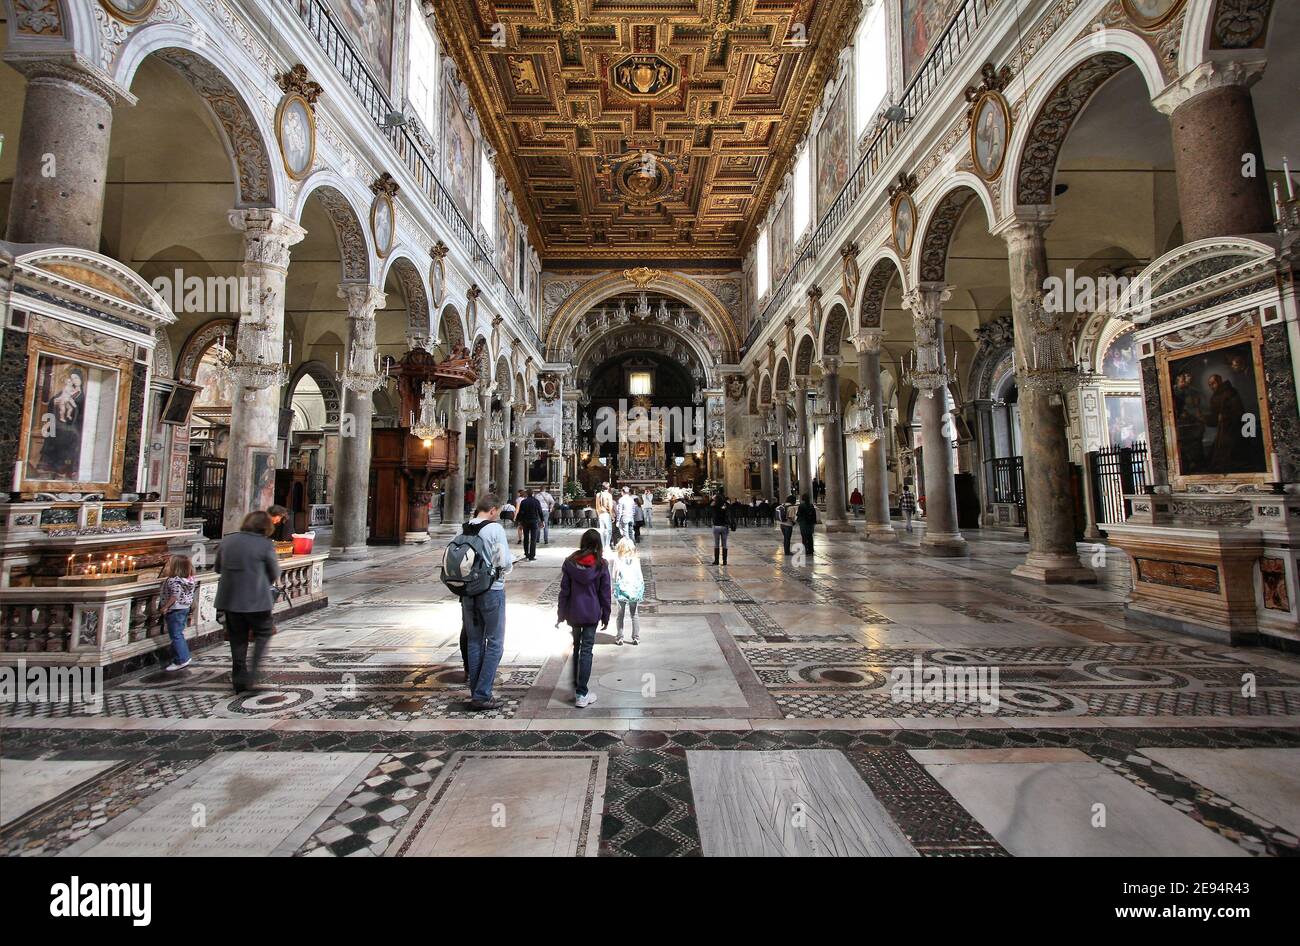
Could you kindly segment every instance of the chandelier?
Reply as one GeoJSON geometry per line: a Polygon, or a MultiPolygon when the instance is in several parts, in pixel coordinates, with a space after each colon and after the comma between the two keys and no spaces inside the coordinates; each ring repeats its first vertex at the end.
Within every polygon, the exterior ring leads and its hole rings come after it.
{"type": "Polygon", "coordinates": [[[433,441],[446,436],[446,418],[445,411],[440,418],[436,409],[435,384],[425,381],[422,385],[422,394],[418,420],[414,410],[410,415],[410,433],[424,442],[425,447],[429,447],[433,441]]]}
{"type": "Polygon", "coordinates": [[[218,371],[225,381],[249,390],[262,390],[285,385],[291,375],[292,353],[292,338],[288,344],[287,361],[281,362],[266,323],[246,325],[245,329],[255,350],[250,353],[251,357],[244,359],[227,348],[225,334],[221,336],[215,351],[218,371]]]}
{"type": "Polygon", "coordinates": [[[377,351],[368,358],[362,355],[358,348],[354,345],[349,350],[348,364],[340,371],[336,353],[336,379],[343,388],[358,394],[371,394],[388,384],[389,377],[377,351]]]}
{"type": "Polygon", "coordinates": [[[845,427],[845,434],[863,446],[868,448],[883,436],[885,428],[883,418],[872,402],[870,395],[866,392],[860,392],[854,397],[850,410],[851,419],[845,427]]]}
{"type": "Polygon", "coordinates": [[[809,409],[810,420],[816,423],[827,424],[837,423],[838,418],[829,399],[823,394],[813,394],[812,399],[812,404],[809,409]]]}
{"type": "Polygon", "coordinates": [[[1067,357],[1062,313],[1048,311],[1040,297],[1032,301],[1028,320],[1032,330],[1031,347],[1029,354],[1030,363],[1018,373],[1017,384],[1029,391],[1050,395],[1057,395],[1079,385],[1082,373],[1076,357],[1067,357]]]}
{"type": "Polygon", "coordinates": [[[579,427],[583,433],[589,433],[592,428],[592,422],[589,413],[583,412],[579,427]]]}
{"type": "MultiPolygon", "coordinates": [[[[917,350],[910,351],[908,359],[902,366],[902,378],[905,383],[919,390],[928,398],[934,396],[934,391],[946,387],[950,377],[949,366],[939,359],[936,349],[928,345],[921,350],[919,360],[917,350]]],[[[954,352],[952,371],[955,373],[956,365],[954,352]]]]}
{"type": "Polygon", "coordinates": [[[493,412],[488,430],[487,443],[488,448],[492,450],[500,450],[505,448],[507,443],[503,418],[501,412],[493,412]]]}

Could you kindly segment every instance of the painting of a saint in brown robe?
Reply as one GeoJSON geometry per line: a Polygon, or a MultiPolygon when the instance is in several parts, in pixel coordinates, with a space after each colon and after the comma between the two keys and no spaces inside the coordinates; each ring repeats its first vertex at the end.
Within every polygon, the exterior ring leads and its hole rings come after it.
{"type": "Polygon", "coordinates": [[[1223,348],[1189,356],[1169,363],[1173,386],[1174,409],[1180,471],[1182,475],[1225,475],[1267,472],[1262,415],[1252,347],[1248,341],[1223,348]]]}

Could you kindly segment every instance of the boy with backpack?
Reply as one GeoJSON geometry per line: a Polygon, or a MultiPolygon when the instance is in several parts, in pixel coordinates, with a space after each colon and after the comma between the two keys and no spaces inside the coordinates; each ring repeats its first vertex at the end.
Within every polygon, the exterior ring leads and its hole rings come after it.
{"type": "Polygon", "coordinates": [[[506,533],[498,521],[500,512],[498,501],[491,495],[484,495],[476,503],[474,517],[462,527],[462,533],[453,538],[444,553],[440,580],[461,599],[462,609],[461,647],[467,686],[472,694],[468,706],[473,712],[498,709],[503,703],[492,696],[494,678],[503,653],[505,609],[504,578],[511,570],[513,564],[506,533]]]}

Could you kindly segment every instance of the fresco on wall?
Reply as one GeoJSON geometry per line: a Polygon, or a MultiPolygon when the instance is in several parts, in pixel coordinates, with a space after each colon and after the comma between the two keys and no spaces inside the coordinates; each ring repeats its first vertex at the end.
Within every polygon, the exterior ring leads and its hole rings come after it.
{"type": "Polygon", "coordinates": [[[1135,337],[1131,329],[1113,339],[1107,350],[1102,362],[1102,373],[1108,378],[1115,380],[1138,380],[1140,375],[1139,361],[1137,355],[1135,337]]]}
{"type": "Polygon", "coordinates": [[[961,0],[901,0],[902,59],[905,82],[909,82],[934,43],[940,36],[960,5],[961,0]]]}
{"type": "Polygon", "coordinates": [[[516,226],[506,207],[505,201],[498,199],[498,214],[497,237],[503,277],[512,291],[516,288],[517,242],[517,233],[516,226]]]}
{"type": "Polygon", "coordinates": [[[778,285],[792,267],[794,253],[793,214],[793,199],[788,195],[773,218],[771,238],[771,269],[773,286],[778,285]]]}
{"type": "Polygon", "coordinates": [[[350,36],[357,50],[386,93],[391,93],[392,75],[393,24],[393,0],[330,0],[330,6],[340,24],[350,36]]]}
{"type": "Polygon", "coordinates": [[[827,212],[847,181],[850,171],[850,140],[847,92],[841,90],[833,101],[817,134],[817,214],[819,218],[827,212]]]}
{"type": "Polygon", "coordinates": [[[453,199],[467,220],[473,220],[474,193],[474,176],[477,152],[474,135],[461,109],[454,91],[449,88],[443,98],[444,149],[446,166],[445,182],[453,199]]]}
{"type": "Polygon", "coordinates": [[[1137,441],[1146,441],[1146,424],[1142,399],[1137,396],[1109,396],[1105,396],[1105,406],[1109,446],[1114,447],[1132,447],[1137,441]]]}

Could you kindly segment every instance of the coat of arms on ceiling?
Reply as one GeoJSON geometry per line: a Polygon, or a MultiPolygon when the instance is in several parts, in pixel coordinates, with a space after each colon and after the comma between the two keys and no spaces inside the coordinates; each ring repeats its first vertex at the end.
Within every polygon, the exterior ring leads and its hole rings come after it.
{"type": "Polygon", "coordinates": [[[675,88],[678,83],[679,71],[677,67],[658,55],[649,54],[627,56],[617,62],[610,68],[610,81],[613,86],[627,95],[637,97],[655,97],[675,88]]]}

